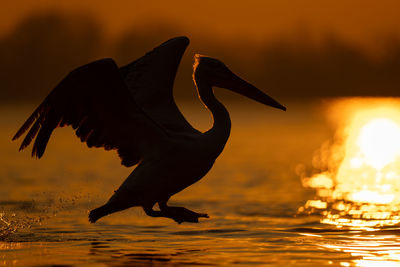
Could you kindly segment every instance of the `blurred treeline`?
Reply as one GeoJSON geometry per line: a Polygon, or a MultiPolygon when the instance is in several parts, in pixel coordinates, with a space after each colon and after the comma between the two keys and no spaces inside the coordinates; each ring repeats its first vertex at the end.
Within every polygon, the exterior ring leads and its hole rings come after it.
{"type": "Polygon", "coordinates": [[[153,24],[132,27],[130,31],[112,40],[105,38],[100,25],[90,16],[75,14],[39,13],[25,18],[10,34],[0,37],[0,94],[2,102],[36,102],[41,99],[73,68],[103,57],[112,57],[121,65],[130,62],[169,38],[179,35],[188,35],[192,42],[182,62],[176,82],[175,95],[182,98],[193,97],[195,93],[191,82],[192,60],[193,53],[197,52],[216,57],[222,60],[234,71],[275,97],[282,98],[291,98],[364,95],[369,96],[396,96],[400,94],[400,39],[385,40],[384,54],[375,59],[359,48],[332,36],[325,38],[318,46],[301,38],[283,39],[267,42],[263,44],[246,44],[246,40],[237,41],[216,40],[207,36],[206,31],[202,34],[186,32],[173,25],[161,26],[153,24]]]}

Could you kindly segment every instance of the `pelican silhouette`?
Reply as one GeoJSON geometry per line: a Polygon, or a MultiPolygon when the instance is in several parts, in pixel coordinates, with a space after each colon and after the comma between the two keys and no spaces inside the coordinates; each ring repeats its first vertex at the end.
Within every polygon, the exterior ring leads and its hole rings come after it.
{"type": "Polygon", "coordinates": [[[212,128],[205,132],[201,132],[195,129],[188,123],[175,104],[173,96],[173,85],[177,69],[189,41],[188,37],[177,37],[167,41],[130,64],[119,68],[112,59],[102,59],[77,68],[68,74],[49,94],[22,126],[13,138],[14,141],[30,128],[20,147],[20,151],[27,147],[36,136],[31,155],[41,159],[53,130],[58,127],[72,126],[80,140],[86,143],[88,147],[102,147],[107,150],[116,149],[123,165],[127,167],[138,165],[122,184],[114,193],[106,204],[91,211],[88,220],[93,223],[103,216],[135,206],[141,206],[147,215],[154,217],[168,217],[179,223],[186,222],[198,222],[199,218],[209,216],[181,207],[174,207],[166,205],[169,198],[202,178],[208,172],[223,149],[230,134],[231,123],[228,110],[214,97],[212,86],[229,89],[266,105],[285,110],[285,107],[252,85],[235,75],[219,60],[196,54],[193,73],[193,79],[200,99],[211,112],[214,120],[212,128]],[[157,202],[160,210],[152,210],[157,202]]]}

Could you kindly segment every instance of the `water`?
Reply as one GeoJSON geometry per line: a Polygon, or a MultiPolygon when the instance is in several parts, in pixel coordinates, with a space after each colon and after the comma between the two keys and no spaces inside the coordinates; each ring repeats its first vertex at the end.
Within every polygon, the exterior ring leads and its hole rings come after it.
{"type": "MultiPolygon", "coordinates": [[[[286,265],[305,266],[395,266],[400,265],[400,230],[394,227],[371,230],[338,228],[320,223],[321,217],[317,214],[298,214],[298,209],[309,199],[313,199],[315,192],[302,186],[296,171],[298,164],[310,166],[313,153],[322,143],[333,135],[333,128],[326,120],[324,105],[318,102],[300,104],[288,103],[288,113],[256,106],[227,105],[231,112],[233,125],[231,137],[225,150],[208,175],[199,182],[173,197],[170,204],[184,206],[195,211],[207,213],[211,216],[197,224],[186,223],[179,225],[168,219],[147,217],[140,208],[134,208],[108,216],[95,224],[90,224],[87,219],[88,211],[104,203],[132,170],[121,166],[115,153],[96,149],[88,149],[75,138],[71,129],[57,130],[50,141],[44,158],[40,160],[30,159],[30,151],[17,152],[18,144],[9,140],[33,108],[32,106],[4,106],[0,108],[0,181],[0,265],[33,266],[61,265],[66,266],[140,266],[155,265],[165,266],[190,265],[282,266],[286,265]]],[[[192,106],[181,104],[190,121],[197,127],[204,130],[210,125],[209,116],[200,106],[192,106]]]]}

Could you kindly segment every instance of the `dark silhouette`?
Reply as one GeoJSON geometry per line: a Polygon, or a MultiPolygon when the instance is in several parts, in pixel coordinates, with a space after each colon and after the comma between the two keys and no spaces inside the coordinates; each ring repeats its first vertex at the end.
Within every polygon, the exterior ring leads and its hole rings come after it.
{"type": "Polygon", "coordinates": [[[170,207],[166,205],[170,197],[199,180],[208,172],[223,149],[229,137],[231,125],[229,114],[225,108],[214,96],[212,86],[225,88],[250,98],[266,105],[285,110],[286,108],[258,89],[235,75],[221,61],[196,54],[193,77],[200,99],[213,115],[214,123],[211,129],[203,133],[195,129],[188,123],[175,104],[172,91],[175,77],[182,56],[190,41],[185,37],[177,37],[164,43],[137,60],[119,69],[112,59],[102,59],[73,70],[44,100],[15,135],[13,140],[17,139],[30,128],[19,149],[24,149],[34,140],[32,155],[41,158],[54,128],[71,125],[76,131],[76,135],[90,147],[100,147],[117,150],[123,165],[128,167],[138,165],[106,204],[90,212],[89,219],[93,223],[105,215],[136,206],[142,206],[147,215],[155,217],[167,217],[179,222],[198,222],[199,217],[209,217],[205,214],[197,213],[182,207],[170,207]],[[159,211],[152,210],[156,202],[159,206],[159,211]]]}

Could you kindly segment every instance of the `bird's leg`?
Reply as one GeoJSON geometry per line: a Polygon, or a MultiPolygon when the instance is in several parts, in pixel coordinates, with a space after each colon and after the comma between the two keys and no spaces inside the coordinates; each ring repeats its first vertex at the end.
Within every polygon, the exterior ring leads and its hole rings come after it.
{"type": "Polygon", "coordinates": [[[158,202],[161,214],[164,214],[161,216],[170,218],[177,222],[179,224],[183,222],[185,222],[198,223],[200,217],[209,218],[208,214],[197,213],[183,207],[177,207],[167,206],[167,202],[165,201],[163,202],[158,202]]]}
{"type": "Polygon", "coordinates": [[[148,216],[155,217],[164,217],[162,211],[157,211],[153,210],[153,205],[149,206],[143,206],[143,209],[148,216]]]}

